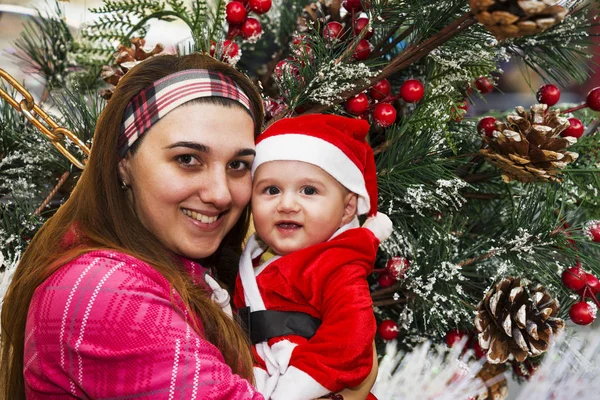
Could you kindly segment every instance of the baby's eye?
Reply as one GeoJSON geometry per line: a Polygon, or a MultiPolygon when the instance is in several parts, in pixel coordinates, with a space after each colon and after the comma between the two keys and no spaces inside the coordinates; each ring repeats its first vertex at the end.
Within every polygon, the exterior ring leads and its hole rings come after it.
{"type": "Polygon", "coordinates": [[[306,195],[312,195],[317,194],[317,189],[311,186],[307,186],[302,189],[302,193],[306,195]]]}
{"type": "Polygon", "coordinates": [[[265,193],[266,193],[270,195],[275,195],[280,193],[279,189],[277,187],[273,186],[270,186],[265,189],[265,193]]]}

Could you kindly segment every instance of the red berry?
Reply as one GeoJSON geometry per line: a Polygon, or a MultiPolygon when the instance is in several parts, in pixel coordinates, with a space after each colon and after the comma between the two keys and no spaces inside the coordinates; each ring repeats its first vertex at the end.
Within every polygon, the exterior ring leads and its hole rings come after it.
{"type": "Polygon", "coordinates": [[[386,273],[383,273],[379,275],[377,280],[380,287],[383,288],[391,287],[395,282],[395,281],[391,276],[386,273]]]}
{"type": "Polygon", "coordinates": [[[383,79],[373,85],[370,89],[370,96],[375,100],[382,100],[389,96],[391,91],[391,85],[387,79],[383,79]]]}
{"type": "Polygon", "coordinates": [[[413,103],[417,102],[421,100],[424,94],[424,87],[422,83],[418,80],[414,79],[409,79],[402,84],[400,88],[400,95],[403,100],[409,103],[413,103]]]}
{"type": "Polygon", "coordinates": [[[236,58],[239,54],[239,46],[234,42],[230,40],[225,40],[222,45],[223,49],[222,54],[223,54],[223,58],[232,60],[236,58]]]}
{"type": "Polygon", "coordinates": [[[589,108],[595,111],[600,111],[600,87],[596,87],[598,88],[591,89],[586,98],[586,103],[589,108]]]}
{"type": "Polygon", "coordinates": [[[229,24],[228,31],[226,37],[230,40],[235,38],[236,37],[241,35],[241,25],[237,25],[229,24]]]}
{"type": "Polygon", "coordinates": [[[577,289],[577,293],[581,296],[583,296],[585,291],[585,297],[591,297],[597,295],[600,291],[600,282],[597,277],[592,274],[588,273],[584,273],[585,277],[585,286],[578,290],[577,289]]]}
{"type": "Polygon", "coordinates": [[[241,28],[241,32],[244,39],[249,40],[258,39],[262,34],[262,26],[259,20],[255,18],[249,17],[243,24],[241,28]]]}
{"type": "Polygon", "coordinates": [[[407,271],[409,267],[409,262],[406,258],[397,256],[389,259],[386,265],[385,269],[386,273],[396,280],[399,280],[404,278],[407,271]]]}
{"type": "Polygon", "coordinates": [[[250,10],[260,15],[266,13],[270,9],[272,4],[272,0],[249,0],[249,6],[250,10]]]}
{"type": "Polygon", "coordinates": [[[576,118],[568,118],[569,124],[570,124],[568,128],[563,131],[560,135],[564,137],[569,136],[579,139],[583,134],[584,130],[584,126],[580,120],[576,118]]]}
{"type": "Polygon", "coordinates": [[[589,224],[587,228],[587,232],[593,242],[599,243],[600,241],[600,221],[594,221],[589,224]]]}
{"type": "Polygon", "coordinates": [[[479,344],[478,340],[476,339],[475,339],[472,346],[476,357],[479,359],[480,359],[484,358],[487,354],[487,350],[484,350],[479,344]]]}
{"type": "Polygon", "coordinates": [[[378,327],[378,332],[382,339],[387,341],[392,340],[397,338],[399,334],[399,329],[398,325],[394,321],[390,319],[386,319],[381,322],[378,327]]]}
{"type": "MultiPolygon", "coordinates": [[[[369,19],[365,17],[361,17],[356,20],[354,26],[354,33],[355,35],[359,35],[369,24],[369,19]]],[[[368,40],[372,37],[374,32],[373,31],[372,27],[369,26],[364,35],[363,38],[368,40]]]]}
{"type": "Polygon", "coordinates": [[[451,111],[451,117],[453,121],[458,122],[462,120],[467,112],[469,107],[467,102],[463,100],[463,101],[459,102],[456,107],[454,107],[451,111]],[[464,110],[464,112],[458,111],[460,110],[464,110]]]}
{"type": "Polygon", "coordinates": [[[396,110],[391,104],[381,103],[375,106],[373,113],[373,117],[376,124],[382,127],[389,127],[395,122],[396,118],[396,110]]]}
{"type": "Polygon", "coordinates": [[[482,135],[484,134],[489,137],[493,137],[493,133],[496,129],[496,120],[495,118],[490,116],[486,116],[480,120],[477,126],[477,131],[482,135]]]}
{"type": "Polygon", "coordinates": [[[350,113],[355,115],[359,115],[365,112],[369,105],[369,100],[366,94],[362,93],[346,100],[345,105],[345,109],[350,113]]]}
{"type": "Polygon", "coordinates": [[[450,347],[457,343],[465,337],[466,333],[460,330],[452,330],[447,333],[445,338],[446,344],[450,347]]]}
{"type": "Polygon", "coordinates": [[[580,262],[575,266],[567,269],[563,271],[561,278],[564,285],[568,288],[576,291],[583,288],[586,282],[586,273],[581,269],[580,262]]]}
{"type": "Polygon", "coordinates": [[[327,41],[331,42],[341,38],[343,31],[343,25],[336,21],[332,21],[327,23],[323,30],[322,37],[327,41]]]}
{"type": "Polygon", "coordinates": [[[311,55],[311,50],[312,50],[310,45],[307,41],[305,35],[297,35],[293,37],[292,44],[292,49],[295,54],[299,56],[303,54],[311,55]]]}
{"type": "Polygon", "coordinates": [[[347,10],[351,12],[353,11],[358,12],[363,10],[362,0],[344,0],[343,3],[343,7],[347,10]]]}
{"type": "Polygon", "coordinates": [[[367,59],[370,55],[372,51],[372,45],[365,39],[361,39],[355,48],[353,54],[354,59],[359,61],[367,59]]]}
{"type": "Polygon", "coordinates": [[[247,11],[243,4],[239,1],[232,1],[226,5],[226,19],[228,23],[233,24],[240,24],[244,22],[247,16],[247,11]]]}
{"type": "Polygon", "coordinates": [[[297,77],[300,75],[299,69],[293,62],[295,61],[291,58],[287,58],[278,62],[278,63],[274,69],[275,78],[280,79],[284,78],[284,76],[297,77]]]}
{"type": "Polygon", "coordinates": [[[573,322],[579,325],[589,325],[595,320],[597,311],[597,307],[593,304],[588,303],[584,301],[580,301],[572,305],[572,306],[569,312],[570,317],[573,322]]]}
{"type": "Polygon", "coordinates": [[[492,92],[494,89],[494,87],[487,77],[484,76],[480,76],[475,82],[475,84],[478,90],[483,94],[492,92]]]}
{"type": "Polygon", "coordinates": [[[555,105],[559,100],[561,94],[559,88],[554,85],[550,84],[545,85],[541,86],[537,93],[537,99],[540,103],[545,104],[549,106],[555,105]]]}

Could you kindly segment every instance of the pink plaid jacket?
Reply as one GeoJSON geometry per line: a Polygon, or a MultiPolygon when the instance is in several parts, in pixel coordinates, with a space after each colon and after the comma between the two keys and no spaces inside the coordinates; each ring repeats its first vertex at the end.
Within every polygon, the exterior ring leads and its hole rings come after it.
{"type": "MultiPolygon", "coordinates": [[[[26,330],[24,361],[24,377],[28,399],[104,398],[119,399],[263,399],[247,381],[232,373],[217,348],[194,332],[190,325],[180,298],[176,293],[171,294],[168,282],[148,264],[122,253],[106,251],[94,251],[83,255],[63,266],[36,289],[29,308],[26,330]]],[[[198,264],[185,260],[186,268],[197,279],[203,279],[205,270],[198,264]]]]}

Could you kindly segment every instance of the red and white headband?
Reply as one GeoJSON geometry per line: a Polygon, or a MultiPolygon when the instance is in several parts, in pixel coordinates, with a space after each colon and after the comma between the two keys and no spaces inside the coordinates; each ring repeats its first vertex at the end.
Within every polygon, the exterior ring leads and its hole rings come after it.
{"type": "Polygon", "coordinates": [[[220,73],[203,69],[191,69],[169,75],[159,80],[133,97],[130,101],[125,112],[118,145],[120,157],[124,157],[133,143],[162,118],[168,113],[177,107],[191,100],[206,97],[221,97],[236,101],[249,111],[254,120],[254,117],[249,98],[231,78],[220,73]]]}

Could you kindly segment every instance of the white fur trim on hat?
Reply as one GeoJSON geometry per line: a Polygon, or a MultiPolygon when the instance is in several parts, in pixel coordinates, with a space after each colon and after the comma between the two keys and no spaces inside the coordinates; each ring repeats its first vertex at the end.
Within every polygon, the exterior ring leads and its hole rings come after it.
{"type": "Polygon", "coordinates": [[[269,137],[259,142],[256,148],[256,156],[252,165],[252,176],[260,165],[272,161],[299,161],[308,163],[319,167],[329,174],[347,189],[359,196],[357,206],[357,215],[367,214],[370,209],[370,201],[363,174],[354,162],[340,149],[334,145],[322,139],[303,134],[290,133],[269,137]]]}

